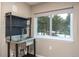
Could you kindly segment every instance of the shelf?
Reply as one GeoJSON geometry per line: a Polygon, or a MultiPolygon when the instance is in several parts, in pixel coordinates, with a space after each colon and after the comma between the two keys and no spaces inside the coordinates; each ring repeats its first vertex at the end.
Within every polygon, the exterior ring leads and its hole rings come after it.
{"type": "Polygon", "coordinates": [[[10,16],[13,17],[19,18],[25,20],[27,20],[31,18],[26,18],[14,15],[8,14],[5,16],[10,17],[10,16]]]}
{"type": "MultiPolygon", "coordinates": [[[[27,25],[7,25],[7,27],[11,27],[9,26],[16,27],[27,27],[27,25]]],[[[30,26],[30,25],[29,24],[29,26],[30,26]]]]}
{"type": "Polygon", "coordinates": [[[26,26],[24,26],[14,25],[11,27],[17,27],[26,28],[26,26]]]}

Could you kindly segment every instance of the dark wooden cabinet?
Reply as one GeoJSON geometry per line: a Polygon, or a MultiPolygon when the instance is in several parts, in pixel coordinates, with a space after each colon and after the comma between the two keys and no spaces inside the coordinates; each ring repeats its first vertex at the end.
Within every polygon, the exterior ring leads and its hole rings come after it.
{"type": "MultiPolygon", "coordinates": [[[[30,22],[31,18],[24,18],[17,16],[11,14],[11,11],[10,13],[6,13],[6,36],[21,35],[22,35],[22,29],[26,29],[27,27],[27,21],[29,20],[30,22]]],[[[32,28],[30,26],[32,25],[30,23],[29,28],[32,28]]],[[[27,31],[25,31],[24,34],[27,34],[27,31]]]]}
{"type": "MultiPolygon", "coordinates": [[[[22,35],[25,34],[27,35],[28,34],[27,38],[31,38],[31,18],[25,18],[13,15],[11,14],[13,13],[10,12],[6,13],[5,17],[6,15],[6,40],[8,44],[8,58],[10,55],[10,43],[13,42],[17,42],[15,41],[19,42],[21,39],[22,42],[22,35]],[[20,40],[18,39],[17,41],[15,38],[15,40],[12,38],[16,36],[19,36],[16,38],[20,37],[20,40]],[[27,28],[29,28],[28,31],[30,32],[27,32],[27,28]]],[[[16,58],[18,55],[18,44],[15,45],[16,49],[16,58]]],[[[35,39],[33,40],[34,44],[34,57],[35,55],[35,39]]],[[[30,48],[27,47],[28,50],[30,48]]],[[[26,51],[28,52],[29,50],[26,51]]]]}

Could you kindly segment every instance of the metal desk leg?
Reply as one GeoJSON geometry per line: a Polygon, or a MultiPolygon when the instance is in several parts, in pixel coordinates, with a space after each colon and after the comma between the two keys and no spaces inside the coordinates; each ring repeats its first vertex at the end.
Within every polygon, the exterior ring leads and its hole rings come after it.
{"type": "Polygon", "coordinates": [[[16,44],[16,57],[18,57],[18,44],[16,44]]]}
{"type": "Polygon", "coordinates": [[[27,56],[29,53],[29,46],[27,46],[27,56]]]}
{"type": "Polygon", "coordinates": [[[34,56],[36,56],[36,43],[34,38],[34,56]]]}
{"type": "Polygon", "coordinates": [[[8,57],[10,57],[10,42],[8,42],[8,57]]]}

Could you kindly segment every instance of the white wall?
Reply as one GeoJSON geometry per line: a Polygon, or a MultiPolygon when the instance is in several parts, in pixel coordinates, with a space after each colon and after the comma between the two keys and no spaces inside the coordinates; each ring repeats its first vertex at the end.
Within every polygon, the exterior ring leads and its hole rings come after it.
{"type": "Polygon", "coordinates": [[[15,15],[23,17],[30,17],[31,15],[31,10],[30,6],[25,3],[21,2],[23,3],[19,2],[20,3],[16,2],[18,3],[12,2],[3,2],[1,4],[2,10],[1,10],[2,12],[1,16],[2,18],[0,20],[0,26],[1,24],[0,31],[0,42],[1,40],[0,44],[0,48],[1,46],[0,50],[2,50],[2,52],[0,52],[1,55],[0,56],[7,56],[7,47],[5,35],[5,13],[7,12],[11,12],[15,15]]]}
{"type": "MultiPolygon", "coordinates": [[[[79,13],[79,3],[56,3],[51,2],[47,3],[41,4],[33,6],[32,7],[32,16],[34,16],[34,13],[39,13],[40,12],[53,10],[65,8],[72,7],[73,5],[74,9],[74,10],[73,14],[74,12],[73,23],[74,21],[73,25],[74,39],[73,38],[74,42],[63,41],[59,40],[41,40],[43,39],[39,40],[37,38],[36,42],[37,40],[36,45],[36,52],[38,55],[47,56],[55,56],[53,57],[58,56],[62,56],[60,57],[65,56],[65,57],[68,56],[79,56],[79,46],[78,48],[79,44],[79,39],[78,35],[79,35],[78,27],[79,23],[78,25],[79,15],[78,17],[79,13]],[[50,51],[49,48],[51,45],[52,49],[50,51]]],[[[34,19],[32,22],[34,25],[34,21],[33,23],[34,19]]],[[[31,27],[34,28],[34,26],[31,27]]],[[[32,33],[34,33],[33,30],[32,33]]]]}

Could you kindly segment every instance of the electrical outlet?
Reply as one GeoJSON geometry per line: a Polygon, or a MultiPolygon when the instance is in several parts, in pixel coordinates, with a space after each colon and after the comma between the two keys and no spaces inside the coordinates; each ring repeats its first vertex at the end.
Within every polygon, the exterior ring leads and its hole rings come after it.
{"type": "Polygon", "coordinates": [[[52,50],[52,46],[49,46],[49,50],[52,50]]]}

